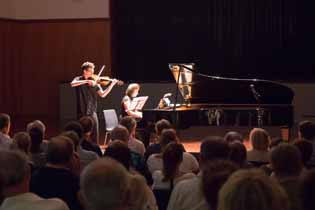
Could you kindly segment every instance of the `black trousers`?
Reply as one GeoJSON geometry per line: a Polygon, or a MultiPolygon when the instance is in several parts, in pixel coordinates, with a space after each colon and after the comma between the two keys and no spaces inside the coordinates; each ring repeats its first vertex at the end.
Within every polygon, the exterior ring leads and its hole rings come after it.
{"type": "Polygon", "coordinates": [[[92,115],[90,115],[92,118],[94,122],[94,125],[92,129],[91,136],[91,140],[95,143],[99,143],[99,122],[98,117],[96,112],[93,112],[92,115]]]}

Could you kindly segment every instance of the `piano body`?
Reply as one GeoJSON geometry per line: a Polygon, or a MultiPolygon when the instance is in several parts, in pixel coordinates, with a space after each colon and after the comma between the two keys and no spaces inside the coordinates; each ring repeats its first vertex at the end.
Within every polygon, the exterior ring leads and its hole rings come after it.
{"type": "Polygon", "coordinates": [[[169,107],[161,109],[149,109],[143,110],[143,121],[153,123],[163,118],[167,119],[176,124],[178,128],[187,128],[191,126],[221,125],[232,126],[248,126],[252,127],[257,126],[258,110],[261,110],[263,126],[286,126],[291,127],[294,120],[292,103],[294,96],[294,92],[288,87],[280,83],[266,80],[228,78],[205,75],[193,71],[193,64],[170,64],[170,68],[177,84],[179,92],[186,103],[177,108],[169,107]]]}

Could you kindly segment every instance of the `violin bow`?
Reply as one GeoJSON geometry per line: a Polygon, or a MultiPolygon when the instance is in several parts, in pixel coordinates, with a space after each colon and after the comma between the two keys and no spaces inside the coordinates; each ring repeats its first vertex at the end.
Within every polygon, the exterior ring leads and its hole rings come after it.
{"type": "Polygon", "coordinates": [[[96,81],[98,81],[104,69],[105,69],[105,65],[103,65],[96,78],[96,81]]]}

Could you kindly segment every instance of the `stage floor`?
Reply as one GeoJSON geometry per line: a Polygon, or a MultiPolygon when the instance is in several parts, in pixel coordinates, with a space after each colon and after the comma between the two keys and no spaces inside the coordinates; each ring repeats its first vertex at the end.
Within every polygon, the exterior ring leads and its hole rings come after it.
{"type": "MultiPolygon", "coordinates": [[[[232,130],[239,132],[243,135],[244,139],[244,144],[248,150],[252,147],[248,139],[249,132],[251,128],[247,127],[227,127],[221,126],[223,127],[211,126],[204,126],[200,127],[192,127],[188,129],[178,131],[180,138],[181,143],[182,143],[187,151],[193,153],[200,153],[200,145],[203,138],[207,136],[224,136],[227,132],[232,130]]],[[[43,121],[47,128],[46,130],[46,134],[45,138],[48,139],[59,134],[62,129],[63,125],[59,120],[55,119],[45,119],[38,117],[16,118],[13,117],[11,120],[12,122],[12,128],[10,133],[13,138],[13,134],[19,131],[25,131],[27,123],[33,120],[40,119],[43,121]]],[[[275,137],[280,136],[280,127],[264,127],[270,133],[271,137],[275,137]]],[[[105,135],[105,129],[102,129],[102,123],[100,129],[100,142],[103,143],[105,135]]]]}

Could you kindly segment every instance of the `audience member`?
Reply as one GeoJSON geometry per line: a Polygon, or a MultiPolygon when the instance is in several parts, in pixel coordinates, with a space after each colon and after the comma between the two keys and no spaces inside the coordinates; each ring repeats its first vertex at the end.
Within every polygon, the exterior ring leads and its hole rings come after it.
{"type": "Polygon", "coordinates": [[[259,210],[288,210],[288,199],[284,190],[280,187],[278,183],[257,169],[252,169],[250,170],[242,170],[238,171],[231,175],[227,181],[220,190],[219,195],[218,210],[248,210],[252,209],[259,210]]]}
{"type": "Polygon", "coordinates": [[[44,167],[44,166],[46,163],[46,154],[42,148],[41,146],[43,141],[43,133],[41,129],[37,127],[33,127],[28,132],[31,138],[31,154],[30,158],[36,170],[36,168],[39,168],[44,167]]]}
{"type": "Polygon", "coordinates": [[[157,139],[157,142],[155,142],[147,147],[147,149],[144,155],[146,162],[150,155],[155,154],[161,153],[161,145],[159,141],[161,134],[164,129],[171,129],[172,127],[171,123],[168,120],[162,119],[157,122],[156,121],[155,127],[155,131],[157,139]]]}
{"type": "Polygon", "coordinates": [[[246,147],[239,141],[232,141],[229,145],[230,150],[229,153],[229,160],[230,160],[239,167],[242,168],[246,168],[250,167],[249,163],[247,161],[247,154],[246,147]]]}
{"type": "Polygon", "coordinates": [[[95,152],[100,158],[103,154],[100,147],[95,143],[92,140],[92,136],[93,125],[94,127],[93,119],[89,116],[83,116],[85,117],[81,117],[79,121],[82,127],[83,131],[83,137],[81,143],[81,145],[82,149],[95,152]]]}
{"type": "MultiPolygon", "coordinates": [[[[152,174],[157,170],[162,170],[163,166],[163,162],[162,155],[167,145],[172,142],[178,142],[178,138],[175,130],[173,129],[164,129],[161,134],[160,139],[161,149],[162,153],[157,154],[153,154],[148,158],[147,163],[149,170],[152,174]]],[[[179,172],[182,173],[197,173],[199,170],[199,164],[196,158],[191,154],[186,152],[183,152],[183,160],[180,165],[179,168],[179,172]]],[[[184,151],[184,149],[182,145],[182,150],[184,151]]]]}
{"type": "Polygon", "coordinates": [[[4,150],[0,152],[0,176],[3,180],[3,186],[2,193],[5,198],[0,207],[0,210],[43,210],[41,209],[50,210],[68,210],[67,206],[62,200],[54,198],[50,199],[46,199],[42,198],[35,194],[29,192],[29,184],[31,176],[30,173],[30,168],[28,162],[27,157],[22,153],[15,151],[4,150]]]}
{"type": "Polygon", "coordinates": [[[9,148],[12,141],[9,135],[11,124],[10,116],[6,114],[2,113],[0,113],[0,148],[8,149],[9,148]]]}
{"type": "MultiPolygon", "coordinates": [[[[218,201],[218,197],[219,191],[223,185],[227,180],[231,174],[237,170],[238,168],[236,165],[229,161],[225,160],[219,160],[217,161],[209,162],[203,167],[202,182],[202,189],[203,195],[205,198],[210,208],[207,209],[217,209],[218,201]]],[[[238,143],[240,142],[235,142],[238,143]]]]}
{"type": "Polygon", "coordinates": [[[301,185],[301,195],[302,209],[305,210],[314,210],[315,191],[315,169],[311,170],[307,173],[302,176],[301,185]]]}
{"type": "Polygon", "coordinates": [[[235,131],[231,131],[225,134],[227,135],[224,136],[224,140],[228,142],[229,143],[233,143],[231,142],[237,141],[242,143],[244,141],[243,136],[239,133],[235,131]]]}
{"type": "Polygon", "coordinates": [[[77,147],[77,152],[79,156],[82,169],[90,163],[95,160],[98,159],[98,155],[94,152],[90,151],[88,151],[82,148],[81,144],[83,137],[83,129],[80,123],[76,121],[71,121],[67,123],[64,128],[64,131],[74,131],[77,135],[79,139],[79,143],[77,147]]]}
{"type": "Polygon", "coordinates": [[[205,170],[207,170],[207,165],[212,162],[220,160],[227,160],[229,155],[229,147],[227,142],[222,139],[224,138],[212,136],[214,137],[206,137],[202,142],[200,150],[200,166],[201,172],[195,177],[191,179],[180,181],[175,187],[172,193],[168,206],[168,210],[180,209],[191,210],[204,210],[209,209],[209,205],[204,195],[203,188],[203,175],[205,170]]]}
{"type": "Polygon", "coordinates": [[[192,173],[184,173],[179,170],[180,164],[182,163],[183,159],[183,154],[184,154],[183,150],[182,145],[175,142],[170,142],[165,148],[162,154],[163,166],[162,170],[157,170],[152,174],[153,180],[152,190],[153,189],[165,189],[169,190],[173,188],[179,181],[192,178],[196,175],[192,173]]]}
{"type": "Polygon", "coordinates": [[[144,156],[145,151],[145,147],[143,143],[140,140],[136,139],[136,133],[137,123],[135,119],[133,117],[129,116],[124,116],[120,121],[120,125],[126,127],[129,133],[129,138],[128,145],[129,149],[141,155],[142,156],[144,156]]]}
{"type": "Polygon", "coordinates": [[[41,130],[43,135],[43,140],[41,144],[41,148],[46,154],[48,144],[48,140],[46,139],[45,138],[46,131],[46,127],[44,123],[43,122],[39,120],[34,120],[36,121],[33,121],[27,124],[26,132],[27,130],[28,134],[31,129],[36,127],[37,128],[41,130]]]}
{"type": "Polygon", "coordinates": [[[263,129],[259,128],[255,128],[251,130],[250,135],[249,137],[253,147],[253,149],[247,152],[247,160],[257,166],[270,162],[269,157],[269,153],[268,149],[269,147],[270,137],[268,133],[263,129]]]}
{"type": "Polygon", "coordinates": [[[56,197],[61,199],[65,201],[68,205],[71,210],[77,210],[81,209],[78,198],[79,186],[79,181],[78,177],[73,174],[70,169],[73,168],[74,146],[72,142],[68,137],[62,136],[58,136],[51,139],[48,145],[47,152],[47,165],[37,171],[32,175],[31,184],[31,191],[42,197],[47,198],[51,198],[56,197]]]}
{"type": "Polygon", "coordinates": [[[271,155],[271,162],[272,168],[274,172],[274,175],[282,187],[283,187],[287,194],[289,199],[289,210],[302,210],[300,190],[300,185],[299,178],[303,167],[301,155],[299,150],[295,146],[288,144],[281,144],[272,150],[271,155]]]}

